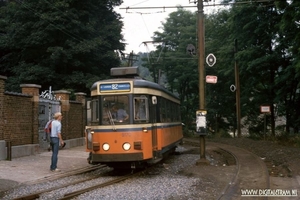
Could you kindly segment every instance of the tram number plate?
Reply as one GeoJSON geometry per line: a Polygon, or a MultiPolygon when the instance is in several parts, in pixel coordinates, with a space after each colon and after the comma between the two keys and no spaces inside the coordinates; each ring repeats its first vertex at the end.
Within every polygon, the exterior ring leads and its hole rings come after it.
{"type": "Polygon", "coordinates": [[[122,133],[122,137],[130,137],[132,135],[129,133],[122,133]]]}

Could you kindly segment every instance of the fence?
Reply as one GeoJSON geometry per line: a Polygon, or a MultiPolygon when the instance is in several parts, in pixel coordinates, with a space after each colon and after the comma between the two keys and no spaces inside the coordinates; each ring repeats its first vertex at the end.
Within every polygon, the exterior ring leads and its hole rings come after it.
{"type": "Polygon", "coordinates": [[[5,91],[5,82],[7,77],[0,75],[0,161],[9,158],[8,152],[11,153],[11,158],[21,157],[38,153],[46,148],[43,141],[43,129],[47,120],[50,116],[47,110],[47,106],[52,105],[59,105],[59,108],[63,115],[62,124],[62,132],[63,138],[66,143],[66,148],[76,146],[84,145],[84,128],[86,124],[86,93],[75,93],[76,97],[76,101],[69,101],[70,92],[64,90],[54,91],[55,95],[60,97],[60,100],[46,102],[45,98],[40,98],[40,85],[32,84],[23,84],[19,86],[22,88],[22,93],[8,92],[5,91]],[[11,146],[11,152],[6,146],[11,146]]]}

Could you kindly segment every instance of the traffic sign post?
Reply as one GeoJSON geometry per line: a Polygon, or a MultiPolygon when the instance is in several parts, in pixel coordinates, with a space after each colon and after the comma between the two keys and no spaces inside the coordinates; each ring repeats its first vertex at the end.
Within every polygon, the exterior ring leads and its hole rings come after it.
{"type": "Polygon", "coordinates": [[[262,114],[263,112],[264,116],[264,138],[265,140],[266,132],[266,126],[267,128],[266,119],[266,114],[271,112],[270,107],[271,106],[260,106],[260,110],[262,114]]]}

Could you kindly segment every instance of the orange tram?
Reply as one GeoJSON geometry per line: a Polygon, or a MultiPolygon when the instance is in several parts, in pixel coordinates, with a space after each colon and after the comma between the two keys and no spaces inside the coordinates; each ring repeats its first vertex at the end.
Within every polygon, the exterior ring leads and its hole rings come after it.
{"type": "Polygon", "coordinates": [[[111,69],[111,79],[95,82],[91,88],[91,100],[90,104],[91,112],[91,121],[85,130],[86,136],[86,149],[89,153],[88,162],[91,164],[105,164],[114,168],[142,168],[157,162],[164,158],[168,154],[174,152],[177,145],[182,142],[183,137],[180,110],[180,102],[177,96],[168,91],[160,85],[143,79],[138,76],[138,67],[120,67],[111,69]]]}

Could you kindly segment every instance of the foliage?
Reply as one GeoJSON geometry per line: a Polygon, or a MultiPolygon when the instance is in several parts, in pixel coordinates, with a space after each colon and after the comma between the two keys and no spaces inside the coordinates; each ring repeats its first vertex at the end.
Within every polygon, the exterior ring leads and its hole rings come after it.
{"type": "Polygon", "coordinates": [[[123,50],[125,45],[120,42],[124,39],[120,32],[123,25],[118,14],[113,11],[113,7],[121,4],[121,0],[89,0],[85,1],[71,0],[66,1],[62,0],[55,1],[41,0],[36,1],[29,0],[27,1],[9,1],[6,5],[1,7],[0,14],[0,28],[2,31],[0,37],[0,74],[9,77],[7,84],[7,90],[19,91],[18,84],[25,83],[30,83],[42,85],[42,89],[49,88],[51,85],[55,91],[62,88],[71,88],[83,92],[88,92],[90,87],[94,81],[104,78],[108,75],[111,67],[119,65],[119,61],[114,52],[116,50],[123,50]]]}
{"type": "Polygon", "coordinates": [[[183,122],[189,126],[191,126],[191,122],[195,120],[195,111],[198,106],[198,93],[193,92],[198,89],[198,83],[197,60],[195,55],[187,53],[186,49],[189,44],[193,44],[195,47],[196,35],[196,16],[191,12],[178,8],[178,12],[171,13],[169,17],[165,23],[163,23],[163,32],[155,32],[153,39],[157,42],[161,42],[161,45],[158,45],[158,49],[156,52],[152,52],[152,57],[156,56],[155,59],[150,60],[148,66],[154,78],[154,81],[158,82],[159,81],[157,77],[158,73],[166,76],[168,82],[164,86],[172,92],[179,94],[182,105],[181,109],[183,117],[183,122]]]}
{"type": "MultiPolygon", "coordinates": [[[[287,125],[285,131],[289,132],[293,128],[295,132],[299,132],[300,122],[300,85],[299,81],[300,73],[300,57],[299,50],[300,36],[299,9],[300,1],[257,2],[249,1],[249,3],[233,4],[229,8],[221,9],[216,13],[205,16],[205,54],[213,53],[216,57],[218,62],[212,67],[206,67],[206,74],[218,76],[218,84],[206,84],[206,103],[208,126],[217,133],[219,128],[226,131],[236,129],[236,91],[230,91],[231,86],[236,86],[235,79],[235,73],[238,68],[241,90],[240,97],[243,122],[243,128],[248,129],[249,134],[263,135],[264,120],[261,119],[260,106],[268,104],[271,108],[271,112],[268,118],[267,123],[272,136],[275,136],[275,121],[277,117],[285,116],[287,125]],[[234,45],[237,40],[237,46],[234,45]]],[[[198,105],[199,92],[198,83],[197,55],[187,55],[186,48],[188,44],[193,44],[197,43],[196,22],[197,13],[192,13],[181,8],[170,14],[165,23],[162,24],[162,32],[155,32],[153,37],[156,42],[160,41],[164,43],[157,47],[156,51],[151,52],[152,56],[159,56],[159,59],[154,59],[147,65],[154,76],[161,69],[166,76],[168,81],[166,86],[174,92],[179,94],[182,104],[182,118],[187,126],[192,125],[198,105]]]]}

